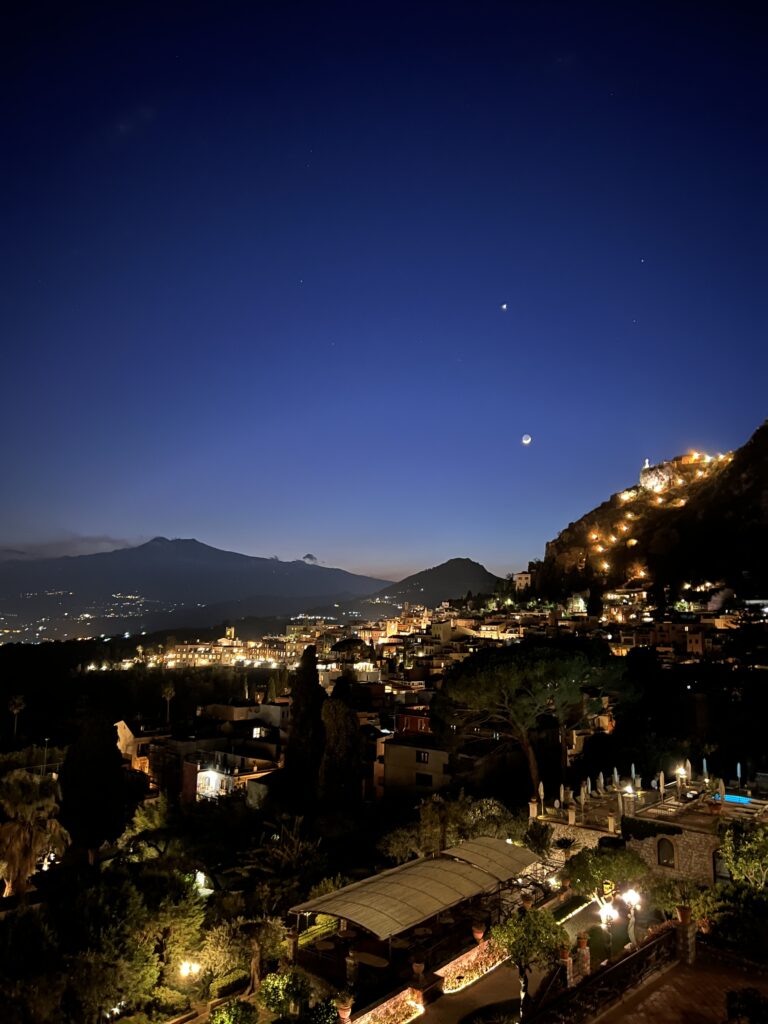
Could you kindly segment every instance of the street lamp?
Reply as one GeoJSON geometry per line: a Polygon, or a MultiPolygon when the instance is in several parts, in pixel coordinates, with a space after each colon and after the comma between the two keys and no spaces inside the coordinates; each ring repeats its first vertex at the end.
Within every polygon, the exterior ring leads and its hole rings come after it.
{"type": "Polygon", "coordinates": [[[198,975],[201,969],[200,963],[185,960],[181,962],[179,970],[180,975],[185,978],[198,975]]]}
{"type": "Polygon", "coordinates": [[[618,917],[618,911],[614,908],[612,904],[603,904],[599,910],[599,914],[603,928],[607,931],[607,960],[610,961],[612,953],[612,926],[618,917]]]}

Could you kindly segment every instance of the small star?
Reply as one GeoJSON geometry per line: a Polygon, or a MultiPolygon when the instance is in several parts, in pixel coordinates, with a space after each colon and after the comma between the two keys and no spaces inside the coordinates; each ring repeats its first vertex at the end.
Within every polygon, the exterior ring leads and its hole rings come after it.
{"type": "Polygon", "coordinates": [[[500,310],[506,312],[508,308],[508,304],[506,302],[502,304],[501,303],[500,310]]]}

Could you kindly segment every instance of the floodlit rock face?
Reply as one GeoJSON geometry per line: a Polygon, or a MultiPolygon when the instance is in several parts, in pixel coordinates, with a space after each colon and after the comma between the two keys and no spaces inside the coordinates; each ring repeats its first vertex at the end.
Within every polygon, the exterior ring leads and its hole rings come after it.
{"type": "Polygon", "coordinates": [[[640,473],[640,485],[644,490],[656,493],[660,493],[674,484],[679,472],[676,468],[675,462],[666,462],[656,466],[644,467],[640,473]]]}

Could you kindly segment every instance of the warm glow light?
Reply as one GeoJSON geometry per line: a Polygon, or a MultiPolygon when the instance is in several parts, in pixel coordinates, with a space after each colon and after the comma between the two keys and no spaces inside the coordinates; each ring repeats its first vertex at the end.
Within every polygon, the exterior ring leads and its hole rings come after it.
{"type": "Polygon", "coordinates": [[[187,977],[196,975],[200,972],[201,968],[199,963],[188,961],[183,961],[180,965],[179,971],[182,977],[187,977]]]}
{"type": "Polygon", "coordinates": [[[603,561],[601,564],[604,571],[608,571],[610,567],[610,565],[607,561],[603,561]]]}
{"type": "Polygon", "coordinates": [[[638,541],[637,540],[633,538],[629,538],[627,541],[627,546],[628,546],[632,547],[637,545],[638,541]]]}
{"type": "Polygon", "coordinates": [[[664,500],[663,498],[659,496],[659,497],[656,498],[656,504],[659,505],[663,504],[664,500]]]}
{"type": "Polygon", "coordinates": [[[599,909],[599,916],[604,927],[607,927],[609,923],[611,923],[617,919],[619,915],[618,911],[610,904],[604,904],[599,909]]]}
{"type": "Polygon", "coordinates": [[[640,907],[640,895],[635,889],[630,889],[623,893],[621,897],[628,906],[638,908],[640,907]]]}

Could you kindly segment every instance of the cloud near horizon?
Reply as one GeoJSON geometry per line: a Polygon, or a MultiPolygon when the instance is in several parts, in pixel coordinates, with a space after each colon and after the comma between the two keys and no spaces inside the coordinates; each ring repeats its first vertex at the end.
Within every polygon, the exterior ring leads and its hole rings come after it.
{"type": "Polygon", "coordinates": [[[39,559],[102,553],[134,546],[142,541],[131,540],[103,535],[88,536],[68,534],[59,538],[42,541],[0,544],[0,560],[21,559],[39,559]]]}

